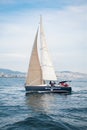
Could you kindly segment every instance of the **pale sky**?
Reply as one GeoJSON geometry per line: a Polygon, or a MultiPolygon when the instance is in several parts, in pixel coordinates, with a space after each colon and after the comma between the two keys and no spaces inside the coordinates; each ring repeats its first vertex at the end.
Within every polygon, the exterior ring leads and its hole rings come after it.
{"type": "Polygon", "coordinates": [[[42,15],[43,19],[43,24],[47,43],[52,59],[56,71],[71,71],[76,72],[87,73],[87,20],[87,0],[54,0],[56,1],[50,0],[0,0],[0,68],[4,68],[26,72],[28,68],[29,59],[34,40],[37,29],[39,24],[40,18],[40,14],[42,15]]]}

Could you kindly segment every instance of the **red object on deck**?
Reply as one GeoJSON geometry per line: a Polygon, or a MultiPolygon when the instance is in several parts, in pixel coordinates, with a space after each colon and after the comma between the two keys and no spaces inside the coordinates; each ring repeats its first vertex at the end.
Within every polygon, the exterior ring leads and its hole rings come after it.
{"type": "Polygon", "coordinates": [[[66,87],[70,86],[66,83],[61,83],[61,86],[66,87]]]}

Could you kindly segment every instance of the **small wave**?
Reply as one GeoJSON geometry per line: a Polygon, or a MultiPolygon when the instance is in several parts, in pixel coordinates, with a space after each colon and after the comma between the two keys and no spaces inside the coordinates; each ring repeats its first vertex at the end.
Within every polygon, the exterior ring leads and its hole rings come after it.
{"type": "Polygon", "coordinates": [[[66,112],[70,113],[68,112],[75,113],[80,113],[81,111],[81,114],[84,110],[85,114],[87,112],[87,108],[81,108],[77,107],[79,108],[71,108],[63,109],[61,110],[66,112]]]}
{"type": "MultiPolygon", "coordinates": [[[[41,114],[39,116],[29,117],[22,121],[17,122],[13,124],[9,124],[1,128],[1,130],[72,130],[72,126],[69,125],[69,124],[59,121],[55,121],[54,119],[47,115],[41,114]]],[[[73,128],[74,130],[74,127],[73,128]]]]}

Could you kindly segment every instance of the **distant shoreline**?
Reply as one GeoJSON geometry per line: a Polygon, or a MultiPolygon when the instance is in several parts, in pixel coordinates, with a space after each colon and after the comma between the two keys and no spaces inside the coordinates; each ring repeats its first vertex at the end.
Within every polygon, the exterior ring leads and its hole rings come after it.
{"type": "MultiPolygon", "coordinates": [[[[87,81],[87,74],[77,72],[67,71],[56,71],[56,74],[59,81],[64,80],[69,80],[73,81],[71,80],[76,81],[74,80],[79,81],[87,81]]],[[[26,74],[27,75],[25,72],[15,71],[8,69],[6,69],[0,68],[0,78],[26,78],[26,74]]]]}

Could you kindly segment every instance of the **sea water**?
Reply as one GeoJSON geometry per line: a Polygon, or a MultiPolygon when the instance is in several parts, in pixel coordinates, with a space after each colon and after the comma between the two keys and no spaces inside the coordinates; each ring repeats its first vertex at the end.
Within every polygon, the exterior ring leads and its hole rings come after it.
{"type": "Polygon", "coordinates": [[[31,94],[26,95],[25,89],[24,87],[25,79],[23,78],[0,78],[0,130],[87,130],[87,81],[81,82],[83,81],[72,81],[71,85],[72,87],[72,93],[70,94],[51,94],[53,93],[47,94],[43,93],[31,94]]]}

